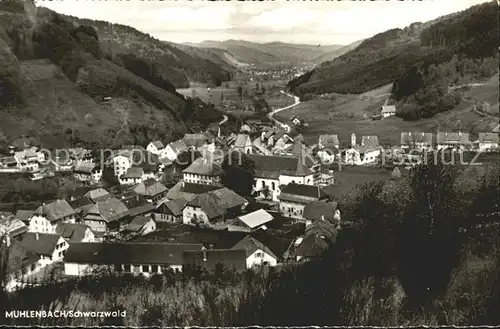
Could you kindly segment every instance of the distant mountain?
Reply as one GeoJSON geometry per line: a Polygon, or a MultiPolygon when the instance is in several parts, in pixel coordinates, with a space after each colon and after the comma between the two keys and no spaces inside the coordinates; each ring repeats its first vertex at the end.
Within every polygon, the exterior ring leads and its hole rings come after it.
{"type": "Polygon", "coordinates": [[[189,43],[190,46],[199,47],[205,47],[222,49],[233,56],[238,62],[245,63],[260,67],[265,67],[281,65],[299,65],[305,62],[309,63],[321,55],[334,51],[343,47],[340,45],[315,45],[295,44],[278,42],[266,43],[258,43],[240,40],[227,40],[225,41],[205,41],[198,44],[189,43]]]}
{"type": "Polygon", "coordinates": [[[212,64],[215,73],[223,68],[214,63],[196,59],[197,66],[191,67],[181,59],[193,57],[174,47],[166,46],[159,48],[158,53],[166,53],[165,57],[178,56],[174,63],[183,66],[185,71],[175,66],[168,72],[169,62],[158,63],[153,56],[141,55],[148,45],[127,53],[127,48],[138,41],[133,35],[143,36],[136,30],[126,34],[126,27],[121,26],[113,30],[112,24],[104,30],[104,22],[97,23],[103,28],[98,32],[92,25],[78,24],[76,18],[71,19],[44,8],[37,8],[32,0],[3,0],[0,5],[0,135],[9,138],[27,135],[40,141],[44,148],[54,148],[78,145],[89,147],[117,147],[124,144],[137,144],[144,145],[152,139],[170,140],[196,127],[202,128],[210,123],[222,119],[221,114],[197,100],[189,100],[177,93],[170,79],[170,72],[178,72],[179,76],[187,79],[195,68],[201,69],[198,77],[214,78],[211,72],[201,70],[212,64]],[[131,38],[132,42],[120,47],[120,52],[107,53],[100,35],[105,35],[111,43],[117,45],[131,38]],[[168,49],[172,50],[171,54],[167,54],[168,49]]]}

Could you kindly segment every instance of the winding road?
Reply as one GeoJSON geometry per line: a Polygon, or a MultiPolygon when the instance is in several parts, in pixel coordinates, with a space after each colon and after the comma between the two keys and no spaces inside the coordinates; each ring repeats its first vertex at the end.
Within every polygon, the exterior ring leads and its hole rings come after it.
{"type": "Polygon", "coordinates": [[[281,93],[290,97],[294,98],[294,104],[290,105],[287,106],[282,108],[276,109],[268,113],[268,117],[274,122],[279,125],[283,123],[279,121],[273,117],[274,115],[275,114],[280,112],[294,107],[301,103],[299,97],[285,92],[286,91],[280,91],[281,93]]]}

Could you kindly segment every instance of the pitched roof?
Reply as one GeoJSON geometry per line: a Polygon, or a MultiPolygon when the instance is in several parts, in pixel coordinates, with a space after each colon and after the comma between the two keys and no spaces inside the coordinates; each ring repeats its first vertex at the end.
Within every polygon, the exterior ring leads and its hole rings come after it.
{"type": "Polygon", "coordinates": [[[305,219],[315,221],[321,220],[323,218],[326,220],[332,221],[334,218],[335,212],[339,203],[331,201],[314,201],[307,204],[304,209],[303,216],[305,219]]]}
{"type": "Polygon", "coordinates": [[[24,247],[21,243],[17,242],[13,242],[10,248],[8,253],[7,268],[7,273],[13,273],[22,270],[30,265],[35,264],[40,260],[36,253],[33,252],[24,247]]]}
{"type": "Polygon", "coordinates": [[[234,143],[234,147],[238,148],[242,148],[246,147],[249,142],[251,145],[251,140],[248,134],[238,134],[236,138],[234,143]]]}
{"type": "Polygon", "coordinates": [[[113,197],[109,197],[108,199],[99,201],[95,204],[92,207],[87,213],[84,219],[92,219],[96,217],[101,218],[108,222],[112,221],[114,217],[123,213],[128,210],[126,206],[119,200],[113,197]]]}
{"type": "Polygon", "coordinates": [[[306,227],[306,231],[305,234],[306,236],[311,235],[316,235],[321,237],[322,236],[333,241],[333,240],[336,236],[337,230],[335,226],[332,222],[325,220],[319,220],[314,222],[310,225],[306,227]]]}
{"type": "Polygon", "coordinates": [[[270,256],[276,259],[278,259],[278,257],[265,245],[256,239],[248,235],[244,237],[244,238],[231,248],[231,249],[238,250],[245,250],[246,256],[247,257],[251,256],[254,252],[260,249],[261,250],[266,253],[270,256]]]}
{"type": "Polygon", "coordinates": [[[185,173],[196,174],[200,175],[213,176],[215,176],[220,175],[222,171],[220,165],[214,163],[213,159],[209,159],[205,158],[202,157],[195,160],[189,167],[182,171],[185,173]]]}
{"type": "Polygon", "coordinates": [[[255,177],[264,178],[279,178],[280,174],[295,176],[304,176],[312,174],[312,171],[307,166],[303,165],[301,159],[297,157],[274,156],[250,154],[247,156],[253,161],[255,168],[255,177]]]}
{"type": "Polygon", "coordinates": [[[182,181],[177,182],[175,186],[170,189],[167,194],[168,199],[181,199],[191,200],[196,196],[203,193],[216,190],[221,188],[220,186],[208,185],[203,184],[187,183],[181,180],[182,181]]]}
{"type": "Polygon", "coordinates": [[[133,191],[138,194],[148,196],[155,196],[168,190],[167,189],[161,182],[160,182],[152,178],[150,178],[140,183],[133,188],[133,191]]]}
{"type": "Polygon", "coordinates": [[[394,105],[383,105],[382,108],[381,113],[395,113],[396,111],[396,106],[394,105]]]}
{"type": "Polygon", "coordinates": [[[203,133],[199,133],[197,134],[185,134],[182,140],[188,146],[189,146],[197,148],[202,146],[207,143],[210,143],[210,137],[203,133]]]}
{"type": "Polygon", "coordinates": [[[488,133],[480,133],[478,134],[478,138],[480,143],[498,143],[499,141],[499,135],[496,133],[490,133],[486,132],[488,133]]]}
{"type": "Polygon", "coordinates": [[[228,188],[223,187],[223,188],[198,195],[186,204],[193,207],[198,207],[202,209],[205,213],[209,219],[215,218],[222,215],[226,213],[226,211],[232,208],[241,206],[248,202],[247,200],[228,188]]]}
{"type": "Polygon", "coordinates": [[[65,239],[70,241],[73,242],[77,242],[82,241],[85,237],[86,230],[90,228],[87,225],[83,224],[63,223],[59,223],[56,227],[56,233],[61,236],[65,239]]]}
{"type": "Polygon", "coordinates": [[[99,188],[91,190],[84,194],[84,197],[87,197],[95,202],[97,200],[101,199],[105,197],[109,197],[110,195],[110,193],[104,189],[102,188],[99,188]]]}
{"type": "Polygon", "coordinates": [[[437,144],[470,144],[469,133],[453,132],[452,132],[437,132],[436,141],[437,139],[437,144]]]}
{"type": "Polygon", "coordinates": [[[98,167],[96,164],[88,162],[79,162],[75,165],[74,172],[79,173],[85,173],[89,174],[92,173],[93,170],[98,167]]]}
{"type": "Polygon", "coordinates": [[[280,201],[287,201],[304,203],[305,202],[310,202],[322,199],[327,198],[327,194],[323,190],[316,186],[298,184],[290,183],[283,187],[279,196],[280,201]]]}
{"type": "Polygon", "coordinates": [[[68,202],[73,209],[78,212],[85,212],[89,210],[93,205],[94,203],[89,197],[83,196],[84,197],[76,198],[78,199],[68,201],[68,202]]]}
{"type": "Polygon", "coordinates": [[[339,146],[339,139],[337,134],[334,134],[330,135],[326,134],[324,135],[320,135],[318,139],[318,144],[319,144],[324,147],[328,148],[329,147],[335,147],[339,146]]]}
{"type": "Polygon", "coordinates": [[[380,146],[379,145],[378,136],[362,136],[361,146],[372,148],[376,148],[380,146]]]}
{"type": "Polygon", "coordinates": [[[432,145],[433,134],[431,133],[417,132],[402,132],[401,135],[401,145],[409,145],[413,143],[423,143],[427,145],[432,145]]]}
{"type": "Polygon", "coordinates": [[[126,226],[126,230],[129,231],[136,232],[140,230],[148,223],[153,220],[151,217],[143,216],[135,216],[132,221],[126,226]]]}
{"type": "Polygon", "coordinates": [[[12,214],[4,214],[0,215],[0,236],[5,233],[9,233],[11,237],[20,235],[28,231],[28,226],[22,221],[18,218],[12,214]]]}
{"type": "Polygon", "coordinates": [[[188,150],[188,146],[186,144],[183,140],[178,140],[173,142],[172,142],[168,145],[174,152],[177,155],[184,151],[186,151],[188,150]]]}
{"type": "Polygon", "coordinates": [[[76,214],[75,210],[70,206],[66,200],[62,199],[57,200],[48,204],[40,206],[35,212],[36,215],[45,216],[50,222],[55,221],[63,218],[69,216],[76,214]]]}
{"type": "Polygon", "coordinates": [[[154,141],[150,143],[155,147],[155,148],[159,150],[164,148],[165,147],[162,142],[158,140],[159,141],[154,141]]]}
{"type": "Polygon", "coordinates": [[[38,255],[48,256],[52,256],[53,252],[54,251],[61,236],[57,234],[27,232],[21,236],[21,243],[26,249],[35,253],[38,255]]]}
{"type": "Polygon", "coordinates": [[[187,251],[194,251],[201,250],[203,246],[200,244],[183,244],[161,243],[72,243],[66,252],[64,258],[64,262],[86,264],[104,264],[108,265],[119,264],[137,264],[180,265],[184,264],[183,253],[187,251]]]}
{"type": "Polygon", "coordinates": [[[173,216],[178,216],[182,215],[183,210],[187,204],[189,202],[185,199],[181,198],[179,199],[170,200],[168,201],[163,203],[173,216]]]}
{"type": "Polygon", "coordinates": [[[120,178],[126,179],[130,178],[131,179],[135,179],[142,178],[143,174],[144,176],[144,172],[143,168],[139,167],[132,167],[128,168],[126,173],[122,175],[122,177],[120,178]]]}
{"type": "Polygon", "coordinates": [[[210,249],[212,250],[196,251],[187,251],[183,253],[184,265],[202,266],[200,267],[214,271],[220,263],[226,270],[228,268],[243,271],[247,269],[246,264],[246,255],[244,250],[222,249],[210,249]]]}
{"type": "Polygon", "coordinates": [[[136,216],[148,214],[154,211],[156,208],[152,203],[146,202],[146,203],[136,206],[125,211],[120,213],[118,213],[109,218],[109,221],[113,221],[125,219],[125,218],[132,219],[136,217],[136,216]]]}
{"type": "Polygon", "coordinates": [[[238,219],[250,228],[254,228],[260,226],[273,220],[273,216],[266,211],[262,209],[260,209],[242,216],[239,216],[238,219]]]}
{"type": "Polygon", "coordinates": [[[324,250],[328,248],[329,244],[327,240],[319,235],[314,234],[310,234],[302,238],[302,240],[298,246],[294,246],[294,252],[296,256],[300,256],[304,258],[314,258],[320,256],[324,250]]]}
{"type": "Polygon", "coordinates": [[[34,213],[34,211],[30,210],[18,210],[15,215],[16,217],[25,223],[29,222],[34,213]]]}

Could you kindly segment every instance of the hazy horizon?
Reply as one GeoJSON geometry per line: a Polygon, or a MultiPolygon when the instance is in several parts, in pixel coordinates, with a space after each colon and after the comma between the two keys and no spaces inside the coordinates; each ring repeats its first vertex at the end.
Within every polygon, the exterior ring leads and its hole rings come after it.
{"type": "Polygon", "coordinates": [[[51,1],[36,0],[36,4],[53,10],[59,13],[90,19],[106,21],[130,26],[161,40],[177,43],[200,43],[204,41],[214,41],[237,40],[261,43],[279,42],[312,45],[346,45],[393,28],[403,28],[415,22],[425,22],[488,1],[480,0],[389,1],[363,2],[359,1],[341,2],[291,2],[287,1],[251,2],[159,1],[142,1],[136,0],[114,1],[79,1],[75,0],[51,1]]]}

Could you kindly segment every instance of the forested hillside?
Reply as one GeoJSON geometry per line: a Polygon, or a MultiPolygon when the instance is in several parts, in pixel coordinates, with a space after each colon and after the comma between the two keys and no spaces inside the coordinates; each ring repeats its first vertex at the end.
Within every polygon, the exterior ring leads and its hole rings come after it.
{"type": "Polygon", "coordinates": [[[178,88],[185,88],[189,87],[189,81],[197,81],[210,83],[219,86],[222,82],[230,80],[231,76],[231,69],[227,66],[223,66],[205,57],[192,52],[187,53],[176,47],[173,44],[161,41],[147,34],[128,26],[101,21],[84,19],[70,16],[63,16],[67,19],[77,24],[91,26],[95,28],[99,37],[100,43],[104,53],[108,56],[115,56],[119,57],[125,54],[137,57],[153,65],[160,71],[164,77],[168,77],[170,82],[178,88]]]}
{"type": "Polygon", "coordinates": [[[290,82],[288,88],[300,95],[334,92],[341,93],[361,93],[394,82],[393,94],[399,105],[414,104],[400,111],[399,115],[414,119],[431,116],[438,111],[450,109],[457,104],[458,95],[448,95],[444,88],[446,83],[469,81],[492,77],[497,72],[498,62],[499,31],[498,26],[498,6],[496,2],[488,2],[458,13],[451,14],[426,23],[415,23],[404,29],[391,29],[364,41],[355,49],[329,62],[324,63],[311,72],[290,82]]]}
{"type": "MultiPolygon", "coordinates": [[[[13,137],[25,134],[38,139],[44,147],[61,147],[78,144],[90,147],[118,146],[128,142],[142,144],[157,138],[167,140],[188,130],[192,123],[199,128],[210,122],[191,122],[200,118],[196,113],[206,108],[204,104],[196,104],[197,108],[178,94],[169,79],[169,71],[162,66],[125,52],[111,56],[103,49],[97,31],[91,25],[79,25],[49,10],[36,8],[32,1],[9,0],[0,3],[0,100],[2,116],[0,130],[4,136],[13,137]]],[[[214,109],[208,108],[204,112],[209,118],[214,109]]]]}

